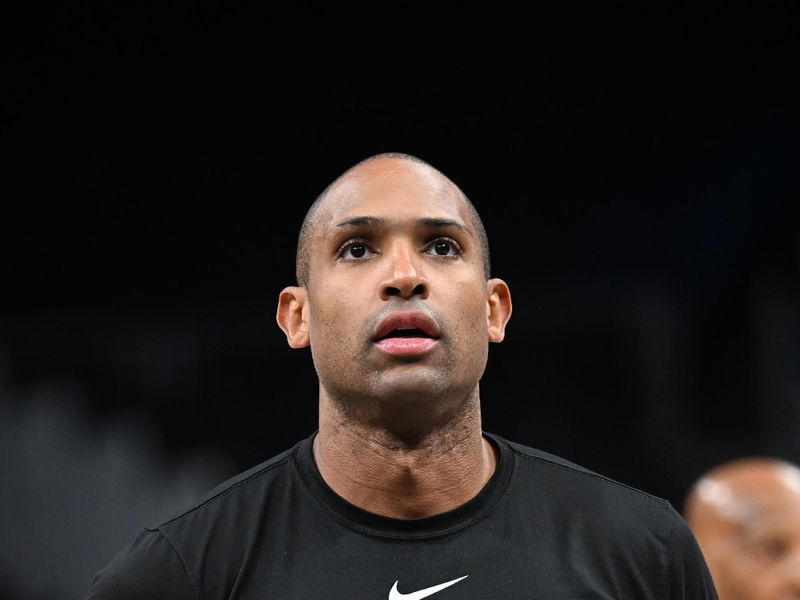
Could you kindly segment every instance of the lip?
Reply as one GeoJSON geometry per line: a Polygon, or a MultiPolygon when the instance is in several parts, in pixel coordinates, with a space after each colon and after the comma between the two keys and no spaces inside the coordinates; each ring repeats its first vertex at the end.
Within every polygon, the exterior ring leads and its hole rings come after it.
{"type": "Polygon", "coordinates": [[[420,337],[404,338],[400,337],[394,338],[385,338],[376,342],[376,346],[382,351],[388,354],[398,356],[414,356],[424,354],[433,348],[439,342],[435,339],[426,337],[420,337]]]}
{"type": "Polygon", "coordinates": [[[390,314],[379,323],[376,329],[374,337],[374,341],[379,342],[383,340],[393,331],[397,329],[419,329],[425,334],[426,338],[392,338],[395,339],[430,339],[434,340],[439,338],[439,328],[436,322],[426,314],[420,311],[397,311],[390,314]]]}

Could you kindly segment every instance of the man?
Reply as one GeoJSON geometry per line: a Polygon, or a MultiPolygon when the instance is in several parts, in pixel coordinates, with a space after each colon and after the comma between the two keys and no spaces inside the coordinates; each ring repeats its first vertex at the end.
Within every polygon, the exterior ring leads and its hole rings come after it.
{"type": "Polygon", "coordinates": [[[488,358],[488,342],[501,342],[513,307],[506,282],[490,276],[489,249],[483,225],[473,205],[453,182],[425,162],[407,155],[383,154],[361,161],[333,182],[310,208],[300,232],[297,256],[297,284],[280,292],[276,318],[292,349],[309,347],[319,381],[319,430],[282,454],[219,486],[201,502],[140,536],[96,576],[89,598],[234,598],[422,600],[475,599],[531,599],[603,598],[634,599],[716,598],[708,570],[688,526],[668,502],[630,488],[551,455],[482,431],[479,384],[488,358]]]}
{"type": "Polygon", "coordinates": [[[692,487],[687,497],[684,512],[706,558],[721,600],[800,600],[800,467],[785,460],[766,457],[745,457],[719,465],[702,476],[692,487]]]}

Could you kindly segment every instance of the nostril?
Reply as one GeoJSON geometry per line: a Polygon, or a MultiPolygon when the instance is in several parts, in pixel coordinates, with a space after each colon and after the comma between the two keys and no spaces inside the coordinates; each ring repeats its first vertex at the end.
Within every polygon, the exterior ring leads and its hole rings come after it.
{"type": "Polygon", "coordinates": [[[395,297],[410,298],[415,296],[426,297],[427,295],[427,288],[424,282],[416,285],[412,288],[404,286],[384,286],[382,290],[382,295],[384,298],[395,297]]]}

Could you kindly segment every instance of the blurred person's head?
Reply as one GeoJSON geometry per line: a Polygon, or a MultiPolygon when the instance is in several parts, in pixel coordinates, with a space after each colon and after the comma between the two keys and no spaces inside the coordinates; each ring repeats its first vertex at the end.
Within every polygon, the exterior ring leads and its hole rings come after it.
{"type": "Polygon", "coordinates": [[[717,466],[700,477],[692,487],[686,499],[684,515],[695,535],[708,564],[721,600],[800,600],[800,467],[787,461],[773,458],[749,457],[739,459],[717,466]]]}

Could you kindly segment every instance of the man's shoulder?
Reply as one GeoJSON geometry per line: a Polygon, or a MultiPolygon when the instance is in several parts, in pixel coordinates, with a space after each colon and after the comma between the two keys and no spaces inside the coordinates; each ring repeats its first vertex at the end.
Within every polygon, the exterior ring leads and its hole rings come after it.
{"type": "Polygon", "coordinates": [[[197,597],[196,589],[230,584],[228,579],[263,531],[253,525],[259,523],[267,527],[263,519],[267,509],[277,520],[290,509],[297,478],[292,475],[292,459],[302,444],[303,439],[290,448],[236,475],[214,487],[200,499],[151,527],[145,527],[133,541],[119,552],[113,560],[95,575],[89,598],[172,598],[197,597]],[[205,572],[196,567],[206,561],[217,566],[217,570],[205,572]]]}
{"type": "Polygon", "coordinates": [[[285,479],[292,460],[303,441],[299,441],[291,447],[246,470],[239,473],[215,486],[196,501],[174,513],[149,530],[175,529],[183,521],[209,516],[222,510],[256,508],[261,502],[265,494],[269,494],[275,486],[279,486],[285,479]]]}
{"type": "Polygon", "coordinates": [[[676,548],[692,544],[692,539],[684,520],[668,500],[612,478],[559,456],[521,443],[506,441],[515,459],[514,488],[511,495],[517,510],[532,514],[547,514],[553,522],[563,523],[565,528],[577,532],[578,537],[587,536],[596,541],[597,546],[611,552],[619,551],[648,553],[655,546],[658,550],[657,554],[664,558],[676,548]]]}
{"type": "Polygon", "coordinates": [[[568,496],[570,506],[578,505],[589,510],[606,510],[616,508],[635,508],[641,511],[662,514],[671,510],[671,504],[665,499],[626,483],[620,481],[558,455],[521,443],[513,441],[494,435],[498,439],[505,441],[517,459],[519,476],[523,482],[528,481],[538,489],[545,491],[547,496],[557,503],[568,496]]]}
{"type": "MultiPolygon", "coordinates": [[[[558,540],[570,539],[573,544],[570,550],[589,561],[598,560],[601,566],[609,555],[634,566],[626,574],[643,575],[641,581],[663,571],[663,584],[670,598],[672,587],[684,597],[716,598],[711,579],[698,545],[684,518],[668,500],[614,479],[554,454],[495,436],[505,443],[514,459],[514,488],[511,493],[514,515],[522,515],[540,524],[544,514],[546,523],[558,524],[554,534],[558,540]]],[[[548,529],[539,527],[537,535],[548,529]]]]}

